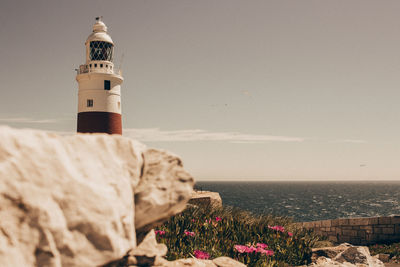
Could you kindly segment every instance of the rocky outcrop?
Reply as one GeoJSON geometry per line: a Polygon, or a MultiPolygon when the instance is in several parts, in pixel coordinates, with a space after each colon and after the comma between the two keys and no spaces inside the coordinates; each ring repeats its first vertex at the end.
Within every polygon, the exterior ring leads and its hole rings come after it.
{"type": "Polygon", "coordinates": [[[149,228],[183,209],[192,192],[193,180],[184,170],[178,157],[167,152],[150,149],[135,141],[121,136],[113,136],[101,134],[92,134],[65,136],[34,130],[17,130],[6,127],[0,127],[0,262],[2,266],[97,266],[125,256],[128,250],[136,247],[136,229],[144,231],[149,228]]]}
{"type": "Polygon", "coordinates": [[[313,253],[312,258],[313,263],[309,266],[319,266],[323,267],[336,266],[355,266],[359,267],[363,266],[380,267],[384,267],[384,264],[380,260],[376,258],[371,256],[368,247],[358,246],[353,246],[347,243],[345,243],[335,247],[330,247],[313,249],[313,253]]]}
{"type": "Polygon", "coordinates": [[[203,205],[215,207],[221,207],[222,205],[222,200],[219,193],[218,192],[204,191],[194,191],[190,200],[189,203],[195,205],[203,205]]]}
{"type": "Polygon", "coordinates": [[[182,163],[179,157],[167,152],[154,149],[143,150],[143,156],[144,162],[142,172],[142,176],[138,185],[135,189],[135,215],[136,213],[135,226],[139,232],[147,232],[159,223],[180,212],[186,207],[186,203],[190,198],[194,183],[193,179],[182,167],[182,163]]]}

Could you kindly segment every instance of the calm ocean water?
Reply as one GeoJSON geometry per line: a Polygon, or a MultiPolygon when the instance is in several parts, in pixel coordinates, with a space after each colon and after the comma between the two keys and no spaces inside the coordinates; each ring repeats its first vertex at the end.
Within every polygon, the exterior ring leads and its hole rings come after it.
{"type": "Polygon", "coordinates": [[[308,221],[352,217],[366,217],[396,215],[400,215],[400,182],[197,182],[196,189],[219,192],[223,201],[224,205],[234,206],[260,214],[272,214],[293,217],[295,221],[308,221]]]}

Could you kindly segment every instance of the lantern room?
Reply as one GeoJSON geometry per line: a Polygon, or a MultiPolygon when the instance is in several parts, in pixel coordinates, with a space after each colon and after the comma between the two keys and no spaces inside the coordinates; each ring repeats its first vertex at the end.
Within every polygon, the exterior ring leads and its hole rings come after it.
{"type": "Polygon", "coordinates": [[[90,34],[85,43],[86,47],[86,63],[89,63],[89,61],[104,61],[113,62],[113,54],[114,44],[111,38],[107,32],[107,28],[103,21],[101,17],[97,17],[96,22],[93,26],[93,32],[90,34]]]}
{"type": "Polygon", "coordinates": [[[107,32],[107,28],[103,21],[102,22],[102,17],[97,17],[92,32],[87,39],[85,43],[86,49],[86,63],[80,66],[79,73],[97,72],[104,73],[115,73],[113,61],[114,44],[113,41],[107,32]]]}

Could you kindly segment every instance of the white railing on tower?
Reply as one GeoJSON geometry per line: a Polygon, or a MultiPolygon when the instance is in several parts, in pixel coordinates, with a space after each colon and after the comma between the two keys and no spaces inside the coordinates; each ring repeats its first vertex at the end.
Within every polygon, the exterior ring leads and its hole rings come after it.
{"type": "Polygon", "coordinates": [[[122,70],[120,69],[103,68],[89,68],[88,65],[84,64],[79,66],[78,74],[91,73],[108,73],[120,75],[122,76],[122,70]]]}

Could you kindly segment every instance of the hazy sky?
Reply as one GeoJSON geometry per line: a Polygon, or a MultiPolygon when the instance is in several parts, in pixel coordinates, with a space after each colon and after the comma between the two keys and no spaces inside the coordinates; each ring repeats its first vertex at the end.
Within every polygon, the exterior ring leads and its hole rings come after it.
{"type": "Polygon", "coordinates": [[[0,0],[0,78],[2,95],[0,99],[0,124],[65,132],[76,132],[77,86],[74,69],[85,62],[85,43],[97,16],[102,16],[115,43],[115,65],[123,68],[122,103],[124,135],[136,138],[153,147],[164,148],[182,156],[185,166],[198,180],[205,179],[298,179],[325,180],[329,179],[400,180],[400,1],[378,0],[275,0],[162,0],[102,1],[96,0],[74,1],[32,1],[0,0]]]}

